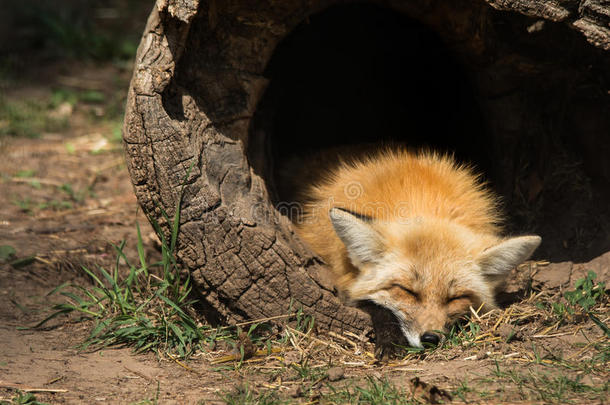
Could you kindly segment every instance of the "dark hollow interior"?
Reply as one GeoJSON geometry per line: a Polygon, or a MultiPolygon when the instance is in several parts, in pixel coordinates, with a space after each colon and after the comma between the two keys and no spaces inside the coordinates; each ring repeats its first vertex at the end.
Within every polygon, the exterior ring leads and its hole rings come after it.
{"type": "Polygon", "coordinates": [[[418,22],[386,9],[363,5],[352,5],[332,8],[301,25],[281,44],[268,68],[268,75],[274,79],[267,94],[275,99],[275,115],[273,125],[273,139],[274,155],[280,157],[299,151],[310,151],[325,147],[357,143],[400,141],[416,146],[428,145],[433,147],[464,152],[463,157],[482,159],[486,139],[481,116],[467,77],[436,35],[418,22]],[[477,150],[466,151],[465,144],[476,145],[477,150]]]}
{"type": "MultiPolygon", "coordinates": [[[[323,149],[353,145],[388,143],[452,152],[461,161],[472,163],[503,199],[508,216],[508,233],[537,232],[545,241],[537,256],[553,260],[588,260],[610,249],[610,227],[608,178],[599,175],[599,166],[587,164],[593,150],[600,154],[609,150],[610,124],[601,121],[593,125],[588,121],[597,119],[595,114],[586,113],[590,107],[571,92],[565,97],[565,76],[546,77],[546,84],[523,91],[524,97],[512,97],[512,116],[487,116],[485,105],[489,101],[472,81],[481,73],[481,66],[469,66],[428,27],[396,11],[368,4],[352,4],[332,7],[308,18],[280,43],[266,69],[270,83],[258,106],[251,129],[249,152],[253,166],[265,179],[275,204],[293,198],[285,183],[287,162],[298,158],[307,171],[307,157],[323,149]],[[512,139],[500,138],[491,128],[497,119],[514,119],[515,115],[534,122],[512,139]],[[582,126],[593,129],[579,133],[579,121],[573,114],[583,114],[582,126]],[[564,96],[564,107],[556,105],[559,92],[564,96]],[[572,118],[557,117],[562,112],[572,118]]],[[[511,20],[497,31],[496,57],[523,49],[533,54],[532,60],[542,66],[555,65],[578,78],[583,51],[589,61],[600,55],[573,32],[558,26],[550,27],[544,35],[525,39],[528,49],[515,40],[512,45],[502,46],[501,41],[513,42],[510,26],[524,28],[533,21],[523,17],[498,16],[498,22],[511,20]],[[559,46],[554,50],[544,43],[545,35],[555,38],[568,37],[572,48],[579,47],[568,61],[559,46]]],[[[515,88],[536,86],[543,75],[538,71],[530,76],[521,72],[504,74],[515,88]]],[[[590,75],[582,78],[576,87],[600,79],[590,75]]],[[[601,113],[609,103],[607,95],[597,107],[601,113]]],[[[586,94],[587,103],[595,97],[586,94]]]]}

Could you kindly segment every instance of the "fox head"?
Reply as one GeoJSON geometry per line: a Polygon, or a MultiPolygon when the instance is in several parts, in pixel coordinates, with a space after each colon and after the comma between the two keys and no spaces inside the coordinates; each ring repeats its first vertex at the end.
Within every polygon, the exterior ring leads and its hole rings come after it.
{"type": "Polygon", "coordinates": [[[488,309],[495,308],[494,294],[512,269],[530,257],[541,241],[540,236],[521,236],[502,240],[496,236],[476,234],[466,227],[444,219],[424,218],[408,221],[383,221],[361,216],[339,208],[332,208],[329,212],[330,220],[336,233],[345,246],[347,257],[354,271],[338,281],[339,286],[351,301],[371,301],[388,309],[395,315],[402,332],[413,347],[423,347],[423,343],[438,344],[441,337],[438,333],[444,331],[471,307],[476,309],[482,306],[488,309]]]}

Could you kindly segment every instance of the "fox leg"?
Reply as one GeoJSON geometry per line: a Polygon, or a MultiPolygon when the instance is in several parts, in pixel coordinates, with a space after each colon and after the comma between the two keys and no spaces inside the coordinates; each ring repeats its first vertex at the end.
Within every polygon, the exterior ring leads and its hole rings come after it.
{"type": "Polygon", "coordinates": [[[389,310],[383,307],[369,302],[361,303],[360,307],[370,315],[372,320],[375,333],[375,357],[381,361],[386,362],[398,355],[401,347],[408,347],[409,343],[404,335],[400,330],[398,321],[393,313],[389,310]]]}

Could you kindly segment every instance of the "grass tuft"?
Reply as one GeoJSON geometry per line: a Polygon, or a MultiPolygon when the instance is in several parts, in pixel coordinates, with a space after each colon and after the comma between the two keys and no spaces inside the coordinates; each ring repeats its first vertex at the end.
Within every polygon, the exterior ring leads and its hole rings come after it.
{"type": "Polygon", "coordinates": [[[93,286],[88,288],[72,284],[63,284],[52,291],[49,295],[59,294],[67,300],[53,306],[54,312],[35,326],[36,329],[59,315],[70,313],[80,313],[83,317],[95,320],[95,325],[82,347],[100,348],[112,345],[127,345],[132,347],[138,352],[151,351],[166,351],[177,354],[181,358],[189,357],[203,338],[203,334],[196,322],[186,311],[195,301],[188,298],[191,290],[190,278],[181,279],[179,269],[173,256],[173,250],[169,248],[163,239],[162,261],[149,264],[145,258],[142,237],[138,226],[138,244],[137,248],[140,253],[140,266],[131,264],[124,253],[125,242],[114,246],[117,256],[115,266],[109,271],[100,265],[95,272],[83,265],[82,269],[93,281],[93,286]],[[126,277],[120,277],[122,264],[129,268],[126,277]]]}
{"type": "Polygon", "coordinates": [[[166,212],[162,210],[163,215],[170,227],[171,233],[168,241],[156,220],[149,218],[161,242],[161,260],[154,263],[147,263],[141,231],[137,224],[137,246],[139,265],[131,264],[124,251],[126,243],[115,245],[116,259],[114,267],[110,270],[98,265],[96,272],[82,265],[82,269],[93,281],[93,287],[85,287],[69,283],[65,283],[51,291],[49,295],[59,294],[66,300],[52,307],[54,312],[33,327],[38,328],[60,315],[78,312],[83,318],[95,320],[95,325],[82,347],[98,349],[112,345],[126,345],[134,348],[136,352],[154,351],[172,353],[183,359],[191,355],[204,339],[204,330],[187,311],[196,301],[190,298],[191,287],[190,278],[182,276],[175,254],[179,225],[181,197],[173,218],[170,219],[166,212]],[[121,272],[123,266],[127,267],[127,275],[122,277],[121,272]]]}
{"type": "Polygon", "coordinates": [[[17,391],[16,395],[11,399],[11,402],[5,401],[0,401],[0,405],[49,405],[49,404],[37,401],[37,400],[34,394],[17,391]]]}
{"type": "Polygon", "coordinates": [[[51,106],[47,103],[36,100],[7,101],[0,96],[0,136],[10,135],[20,137],[37,138],[44,132],[56,132],[64,130],[69,126],[68,120],[64,117],[51,115],[51,106]]]}
{"type": "Polygon", "coordinates": [[[254,392],[247,384],[236,386],[236,388],[232,391],[226,393],[220,397],[227,405],[276,405],[286,403],[286,402],[280,400],[276,390],[267,390],[260,393],[254,392]]]}
{"type": "Polygon", "coordinates": [[[331,393],[324,395],[325,402],[330,403],[360,404],[383,405],[381,404],[402,405],[408,405],[421,403],[418,399],[414,398],[412,394],[403,388],[399,388],[386,379],[367,377],[365,386],[361,387],[346,387],[339,389],[328,384],[331,393]]]}

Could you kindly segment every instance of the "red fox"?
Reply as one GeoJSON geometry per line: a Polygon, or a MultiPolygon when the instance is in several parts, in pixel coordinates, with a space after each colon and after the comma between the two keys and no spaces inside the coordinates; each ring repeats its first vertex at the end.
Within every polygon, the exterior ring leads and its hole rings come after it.
{"type": "Polygon", "coordinates": [[[370,301],[391,311],[397,319],[401,330],[411,346],[422,347],[424,343],[437,345],[441,339],[440,333],[471,308],[495,308],[494,293],[511,269],[528,259],[542,239],[535,235],[506,238],[500,237],[502,217],[497,199],[470,167],[456,163],[452,157],[429,152],[414,153],[401,149],[397,151],[385,150],[349,162],[344,161],[305,191],[307,201],[297,222],[297,232],[330,266],[335,284],[344,297],[351,302],[370,301]]]}

